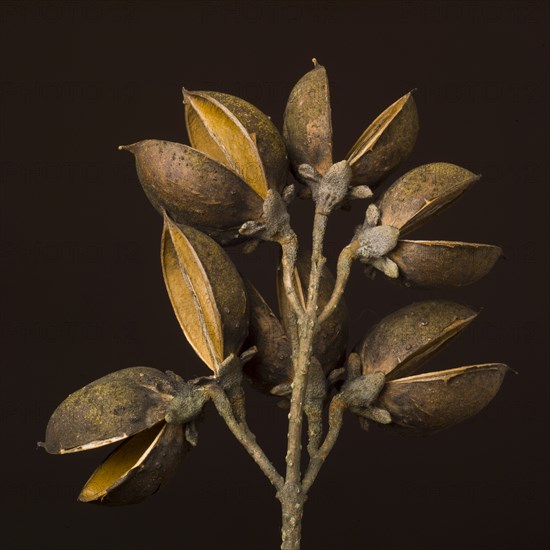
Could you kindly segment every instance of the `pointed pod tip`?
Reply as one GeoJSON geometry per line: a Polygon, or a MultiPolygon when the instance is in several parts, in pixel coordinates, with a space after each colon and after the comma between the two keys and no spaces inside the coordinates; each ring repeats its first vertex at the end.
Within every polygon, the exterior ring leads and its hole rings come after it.
{"type": "Polygon", "coordinates": [[[411,95],[415,94],[418,90],[418,88],[417,87],[413,88],[412,90],[410,90],[409,94],[411,95]]]}
{"type": "Polygon", "coordinates": [[[134,153],[134,150],[137,144],[133,143],[135,144],[124,145],[120,145],[118,146],[118,150],[124,151],[128,151],[132,153],[134,153]]]}

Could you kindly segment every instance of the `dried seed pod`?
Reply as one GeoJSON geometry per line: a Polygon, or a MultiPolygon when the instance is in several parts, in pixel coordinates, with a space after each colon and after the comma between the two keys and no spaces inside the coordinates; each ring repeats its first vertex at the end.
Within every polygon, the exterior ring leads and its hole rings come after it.
{"type": "Polygon", "coordinates": [[[44,447],[48,453],[62,454],[81,451],[103,446],[126,438],[147,429],[161,421],[165,416],[168,405],[176,394],[178,382],[175,375],[170,376],[156,369],[145,367],[132,367],[109,374],[89,384],[68,396],[57,408],[52,415],[47,426],[44,447]]]}
{"type": "Polygon", "coordinates": [[[228,94],[217,92],[184,92],[185,110],[188,133],[192,146],[207,154],[236,173],[264,199],[269,188],[281,192],[286,182],[288,162],[285,145],[279,132],[268,116],[253,105],[242,99],[228,94]]]}
{"type": "Polygon", "coordinates": [[[361,358],[363,374],[383,372],[388,380],[404,377],[416,372],[422,365],[447,343],[465,329],[476,317],[477,313],[465,306],[448,301],[431,300],[411,304],[396,311],[382,319],[365,337],[359,347],[358,352],[361,358]]]}
{"type": "Polygon", "coordinates": [[[508,369],[505,364],[491,363],[463,367],[437,372],[417,375],[388,382],[379,397],[377,404],[389,412],[394,424],[422,433],[438,431],[456,424],[472,416],[481,410],[494,398],[502,383],[504,376],[508,369]]]}
{"type": "Polygon", "coordinates": [[[326,70],[314,60],[314,68],[303,76],[292,89],[285,109],[283,133],[295,173],[298,174],[298,167],[304,163],[312,166],[323,176],[333,163],[332,156],[332,132],[331,113],[328,80],[326,70]]]}
{"type": "Polygon", "coordinates": [[[397,264],[400,275],[399,279],[406,285],[430,288],[453,286],[463,286],[476,282],[489,272],[501,254],[501,249],[496,246],[484,244],[444,241],[400,240],[396,248],[388,254],[389,258],[397,264]]]}
{"type": "Polygon", "coordinates": [[[188,226],[177,226],[166,215],[161,247],[161,256],[164,278],[169,296],[176,315],[185,335],[197,354],[216,375],[219,366],[230,354],[238,352],[248,332],[248,309],[245,289],[241,278],[234,264],[224,251],[215,241],[199,231],[188,226]]]}
{"type": "MultiPolygon", "coordinates": [[[[320,362],[326,374],[341,365],[346,354],[349,329],[349,314],[344,300],[342,299],[331,316],[325,320],[314,338],[313,345],[313,354],[320,362]]],[[[295,278],[298,295],[305,307],[311,262],[309,253],[300,252],[298,256],[295,271],[295,278]]],[[[285,292],[282,277],[282,269],[280,265],[277,274],[277,285],[279,305],[282,323],[286,333],[290,335],[295,325],[294,314],[285,292]]],[[[335,285],[335,280],[329,269],[324,265],[321,274],[318,302],[319,311],[323,310],[324,306],[328,303],[335,285]]]]}
{"type": "Polygon", "coordinates": [[[78,498],[82,502],[90,502],[111,505],[125,505],[138,503],[154,493],[172,477],[178,465],[190,448],[184,438],[184,426],[162,422],[133,436],[115,449],[97,469],[86,483],[78,498]]]}
{"type": "Polygon", "coordinates": [[[385,177],[403,161],[408,157],[412,150],[416,141],[419,127],[417,109],[411,93],[407,93],[381,113],[362,134],[345,157],[350,163],[353,173],[353,185],[363,184],[372,186],[385,177]]]}
{"type": "Polygon", "coordinates": [[[235,173],[203,153],[185,145],[161,140],[147,140],[121,147],[135,155],[137,173],[142,186],[151,203],[160,213],[167,212],[174,221],[200,228],[223,243],[239,240],[238,229],[246,221],[259,218],[262,213],[262,197],[235,173]]]}
{"type": "Polygon", "coordinates": [[[250,311],[250,323],[249,336],[244,347],[257,346],[257,354],[244,365],[244,371],[255,386],[268,394],[272,388],[281,384],[291,382],[293,377],[291,345],[285,333],[282,325],[269,306],[255,287],[249,281],[245,281],[250,311]]]}
{"type": "Polygon", "coordinates": [[[443,208],[449,205],[458,198],[480,177],[469,171],[453,164],[439,162],[420,166],[408,172],[391,185],[382,197],[379,203],[379,209],[381,214],[380,223],[384,225],[390,225],[400,230],[401,235],[412,231],[421,225],[443,208]]]}

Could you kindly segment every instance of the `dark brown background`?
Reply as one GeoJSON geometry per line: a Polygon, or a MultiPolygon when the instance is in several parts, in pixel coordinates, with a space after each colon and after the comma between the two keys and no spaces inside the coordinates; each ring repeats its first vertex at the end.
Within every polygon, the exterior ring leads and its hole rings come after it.
{"type": "MultiPolygon", "coordinates": [[[[180,332],[164,290],[158,255],[161,221],[142,195],[131,158],[115,146],[147,138],[186,141],[180,88],[221,90],[246,98],[271,115],[279,126],[290,89],[316,56],[328,69],[332,90],[336,158],[341,159],[356,137],[384,107],[415,86],[422,129],[413,155],[396,175],[424,162],[451,161],[483,174],[483,179],[454,206],[418,232],[415,236],[502,244],[506,256],[486,279],[469,288],[415,293],[378,279],[371,283],[356,269],[347,296],[354,319],[350,346],[380,317],[414,300],[444,296],[484,310],[476,323],[430,365],[432,370],[487,361],[506,361],[520,374],[508,376],[498,397],[472,421],[427,439],[404,438],[375,428],[364,434],[351,416],[306,505],[303,549],[541,549],[548,543],[548,286],[548,4],[544,2],[201,2],[178,3],[106,2],[1,2],[1,247],[3,259],[1,416],[3,459],[1,548],[12,549],[274,549],[279,541],[279,509],[271,487],[211,410],[201,428],[199,447],[189,456],[171,485],[140,506],[112,509],[81,505],[74,498],[106,450],[59,458],[34,449],[54,408],[68,393],[113,370],[143,364],[191,376],[207,374],[180,332]]],[[[267,452],[280,468],[284,455],[285,415],[272,400],[251,394],[251,423],[267,452]]],[[[273,299],[272,277],[275,249],[269,246],[246,258],[232,251],[240,266],[273,299]]],[[[356,205],[350,215],[338,211],[330,224],[327,251],[331,262],[362,216],[363,207],[356,205]]],[[[293,206],[294,224],[307,230],[311,209],[302,202],[293,206]]]]}

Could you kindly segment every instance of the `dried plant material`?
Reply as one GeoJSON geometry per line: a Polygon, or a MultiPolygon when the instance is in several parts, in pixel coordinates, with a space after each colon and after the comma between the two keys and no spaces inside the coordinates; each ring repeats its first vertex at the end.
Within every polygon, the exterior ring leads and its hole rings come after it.
{"type": "Polygon", "coordinates": [[[285,179],[283,175],[287,163],[284,145],[277,131],[267,117],[256,108],[243,100],[230,95],[210,92],[185,92],[184,96],[187,127],[191,145],[209,156],[235,173],[251,187],[262,199],[266,197],[269,188],[282,189],[285,179]]]}
{"type": "Polygon", "coordinates": [[[414,373],[440,349],[469,325],[477,315],[471,308],[449,301],[431,300],[408,305],[385,317],[370,331],[360,344],[358,352],[361,358],[363,374],[381,372],[385,374],[387,380],[404,377],[414,373]]]}
{"type": "Polygon", "coordinates": [[[165,282],[177,318],[189,342],[198,355],[214,373],[218,373],[218,368],[225,358],[238,352],[246,336],[248,329],[248,313],[246,297],[243,283],[233,263],[221,247],[206,235],[197,230],[187,226],[178,227],[165,216],[165,225],[163,233],[161,257],[165,282]]]}
{"type": "MultiPolygon", "coordinates": [[[[345,301],[341,300],[332,315],[323,322],[313,340],[313,355],[320,361],[325,375],[342,364],[347,348],[349,328],[349,315],[345,301]]],[[[287,335],[291,336],[296,326],[296,320],[284,289],[281,265],[277,273],[277,283],[279,306],[281,317],[281,321],[287,335]]],[[[298,257],[294,274],[296,285],[301,302],[305,306],[307,298],[307,292],[311,262],[309,253],[301,253],[298,257]]],[[[331,297],[335,284],[335,280],[329,269],[325,266],[322,270],[320,282],[318,304],[321,312],[331,297]]]]}
{"type": "Polygon", "coordinates": [[[44,446],[48,453],[62,454],[82,451],[99,447],[121,440],[147,429],[163,420],[170,402],[177,393],[178,386],[176,377],[148,367],[133,367],[111,373],[89,384],[68,396],[57,408],[52,415],[47,426],[44,446]]]}
{"type": "Polygon", "coordinates": [[[424,165],[416,168],[405,174],[392,184],[384,194],[379,204],[379,209],[381,214],[380,223],[384,225],[389,225],[399,229],[402,236],[414,230],[443,208],[449,205],[462,195],[480,176],[453,164],[440,162],[424,165]]]}
{"type": "Polygon", "coordinates": [[[429,288],[462,286],[471,284],[479,280],[489,272],[501,255],[501,249],[496,246],[484,244],[444,241],[400,240],[397,247],[387,256],[396,263],[399,269],[401,279],[405,285],[429,288]]]}
{"type": "Polygon", "coordinates": [[[325,68],[314,60],[314,68],[303,76],[292,89],[286,107],[284,118],[283,134],[288,148],[290,158],[296,174],[298,174],[298,167],[303,164],[311,165],[323,176],[333,164],[332,155],[332,127],[329,88],[327,74],[325,68]]]}
{"type": "Polygon", "coordinates": [[[250,310],[250,328],[249,337],[245,344],[245,348],[256,346],[257,352],[255,356],[245,364],[244,371],[255,386],[269,394],[273,388],[282,384],[291,382],[293,377],[292,364],[292,350],[291,345],[279,320],[257,290],[249,281],[245,281],[250,310]]]}
{"type": "Polygon", "coordinates": [[[166,212],[176,222],[195,226],[215,235],[224,232],[238,236],[238,228],[246,221],[260,217],[262,213],[262,198],[242,180],[238,175],[199,151],[178,143],[156,140],[146,140],[122,148],[135,154],[137,173],[145,193],[155,208],[161,213],[166,212]]]}
{"type": "Polygon", "coordinates": [[[500,387],[509,367],[498,363],[492,363],[462,367],[443,371],[412,376],[391,381],[387,383],[378,400],[378,405],[389,412],[394,424],[421,432],[433,432],[452,426],[474,415],[484,408],[494,398],[500,387]]]}
{"type": "Polygon", "coordinates": [[[219,92],[184,92],[186,122],[192,147],[160,140],[147,140],[124,147],[135,155],[138,175],[147,196],[164,218],[161,252],[164,281],[177,318],[191,346],[214,374],[185,381],[174,374],[138,367],[104,377],[69,396],[51,416],[44,445],[50,453],[75,452],[125,440],[92,475],[79,496],[81,501],[115,505],[139,502],[157,490],[170,477],[184,454],[198,443],[198,427],[205,404],[209,401],[273,486],[282,511],[281,550],[299,550],[304,503],[321,468],[336,443],[347,410],[356,415],[365,431],[372,421],[398,431],[426,434],[452,426],[481,410],[496,395],[508,367],[498,362],[418,375],[424,363],[464,330],[476,316],[475,310],[449,301],[431,300],[411,304],[383,318],[363,339],[356,351],[347,354],[349,319],[343,298],[353,264],[359,260],[370,278],[377,270],[407,286],[434,287],[472,284],[490,270],[501,252],[497,246],[459,242],[406,240],[402,237],[454,202],[479,176],[454,164],[438,162],[421,166],[400,177],[375,204],[371,187],[389,174],[412,150],[418,131],[418,114],[410,92],[391,105],[366,129],[343,161],[333,163],[331,111],[327,73],[314,59],[314,68],[294,86],[285,109],[284,140],[266,115],[243,99],[219,92]],[[248,425],[243,373],[258,390],[283,398],[280,402],[289,412],[284,476],[274,467],[248,425]],[[252,238],[245,248],[250,254],[261,239],[281,248],[276,283],[280,317],[276,316],[252,283],[244,283],[232,261],[218,243],[228,245],[252,238]],[[334,278],[327,267],[324,245],[328,219],[335,209],[346,210],[354,199],[368,200],[364,220],[340,251],[334,278]],[[288,205],[297,197],[314,202],[311,252],[305,250],[293,229],[288,205]],[[294,174],[306,187],[299,188],[288,172],[287,146],[294,174]]]}
{"type": "Polygon", "coordinates": [[[188,445],[184,438],[184,431],[181,425],[161,423],[135,435],[114,450],[103,463],[99,466],[86,483],[79,496],[79,501],[111,505],[125,505],[138,503],[154,493],[172,477],[178,465],[188,451],[188,445]]]}
{"type": "Polygon", "coordinates": [[[238,97],[223,93],[209,91],[211,92],[202,92],[217,101],[236,117],[249,134],[256,147],[263,166],[268,188],[282,193],[287,180],[288,161],[286,149],[282,136],[269,117],[252,104],[238,97]]]}
{"type": "Polygon", "coordinates": [[[409,156],[415,144],[419,127],[417,109],[411,93],[409,92],[395,102],[379,115],[363,133],[347,154],[346,158],[352,167],[354,185],[360,184],[372,186],[385,177],[403,161],[409,156]]]}

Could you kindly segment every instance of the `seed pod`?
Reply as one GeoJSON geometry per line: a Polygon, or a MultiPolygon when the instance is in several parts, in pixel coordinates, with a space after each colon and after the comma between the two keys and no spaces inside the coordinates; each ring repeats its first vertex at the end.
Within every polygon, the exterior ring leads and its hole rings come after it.
{"type": "Polygon", "coordinates": [[[176,315],[186,337],[197,354],[216,375],[219,366],[230,354],[238,352],[248,332],[248,309],[245,290],[242,280],[234,264],[221,247],[213,240],[199,231],[188,226],[177,226],[166,215],[161,247],[161,257],[165,284],[176,315]]]}
{"type": "Polygon", "coordinates": [[[410,304],[383,318],[366,336],[361,343],[358,352],[361,359],[363,375],[382,371],[388,380],[399,378],[413,374],[426,361],[463,330],[475,319],[477,313],[465,306],[448,301],[433,300],[410,304]]]}
{"type": "Polygon", "coordinates": [[[419,127],[417,109],[411,93],[407,93],[381,113],[362,134],[346,156],[352,168],[354,185],[374,185],[386,176],[408,157],[412,150],[416,141],[419,127]]]}
{"type": "Polygon", "coordinates": [[[298,174],[298,167],[305,163],[314,167],[323,176],[333,163],[332,156],[332,130],[329,88],[326,70],[314,60],[314,68],[303,76],[292,89],[285,109],[283,134],[295,173],[298,174]]]}
{"type": "Polygon", "coordinates": [[[192,146],[205,153],[239,175],[261,198],[265,198],[268,188],[281,192],[286,182],[288,162],[285,146],[282,137],[268,116],[253,105],[242,99],[228,94],[216,92],[184,92],[186,121],[189,138],[192,146]]]}
{"type": "Polygon", "coordinates": [[[399,279],[407,286],[414,286],[430,288],[453,286],[463,286],[476,282],[489,272],[501,254],[501,249],[497,246],[473,243],[442,241],[400,240],[396,248],[388,254],[389,258],[396,263],[399,269],[399,279]]]}
{"type": "Polygon", "coordinates": [[[381,198],[379,208],[381,214],[380,223],[384,225],[390,225],[400,230],[401,236],[414,230],[443,208],[449,205],[462,195],[479,177],[470,171],[452,164],[440,162],[423,165],[408,172],[391,185],[381,198]]]}
{"type": "Polygon", "coordinates": [[[117,371],[100,378],[68,396],[57,408],[51,416],[46,431],[46,440],[44,446],[47,452],[57,454],[76,452],[103,446],[123,439],[147,429],[161,421],[166,413],[167,408],[177,391],[177,379],[156,369],[145,367],[134,367],[117,371]]]}
{"type": "Polygon", "coordinates": [[[388,382],[379,397],[377,405],[389,411],[394,425],[411,429],[420,433],[433,432],[452,426],[474,415],[486,406],[498,392],[508,368],[504,364],[492,363],[462,367],[438,372],[417,375],[388,382]]]}
{"type": "Polygon", "coordinates": [[[83,488],[78,498],[82,502],[90,502],[111,505],[124,505],[138,503],[154,493],[172,477],[178,465],[189,449],[184,437],[184,427],[180,425],[162,422],[134,436],[114,450],[92,475],[83,488]]]}
{"type": "MultiPolygon", "coordinates": [[[[346,353],[349,329],[349,314],[344,300],[342,299],[332,315],[324,321],[320,329],[314,337],[313,346],[313,355],[320,361],[325,375],[342,364],[346,353]]],[[[280,265],[277,274],[277,284],[279,307],[283,326],[287,335],[290,335],[295,325],[294,314],[285,292],[282,277],[282,269],[280,265]]],[[[299,253],[295,270],[295,279],[299,297],[304,307],[307,294],[307,288],[311,264],[310,255],[306,253],[299,253]]],[[[318,302],[319,311],[323,310],[324,306],[328,303],[335,285],[335,280],[329,269],[324,266],[321,273],[318,302]]]]}
{"type": "Polygon", "coordinates": [[[238,240],[238,229],[245,222],[252,219],[259,219],[262,213],[262,198],[235,173],[203,153],[185,145],[161,140],[146,140],[130,145],[120,147],[135,154],[137,173],[142,186],[149,200],[160,213],[166,212],[176,223],[182,223],[203,229],[207,233],[224,243],[238,240]]]}
{"type": "Polygon", "coordinates": [[[292,361],[292,352],[290,343],[279,320],[257,290],[249,281],[245,281],[250,311],[250,325],[249,336],[244,347],[257,346],[257,354],[244,365],[244,371],[255,386],[262,391],[269,393],[271,389],[278,385],[292,381],[293,376],[292,361]]]}

